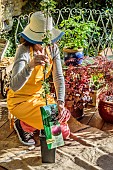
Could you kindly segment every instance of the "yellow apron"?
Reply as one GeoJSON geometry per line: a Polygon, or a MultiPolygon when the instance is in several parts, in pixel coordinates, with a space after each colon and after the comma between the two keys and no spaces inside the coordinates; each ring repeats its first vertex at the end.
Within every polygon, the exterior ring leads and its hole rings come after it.
{"type": "MultiPolygon", "coordinates": [[[[41,116],[40,107],[46,105],[45,99],[42,97],[41,96],[43,90],[42,86],[42,82],[40,82],[44,79],[44,75],[43,72],[44,66],[36,66],[32,72],[32,73],[28,80],[23,87],[19,90],[15,92],[11,89],[8,91],[7,100],[8,109],[12,115],[26,123],[35,128],[40,130],[41,129],[43,128],[42,118],[41,116]]],[[[48,71],[46,75],[46,79],[51,74],[52,68],[52,59],[48,49],[46,49],[47,55],[48,53],[49,61],[50,65],[48,67],[48,71]]],[[[48,104],[50,104],[55,103],[54,99],[52,96],[48,95],[48,104]]],[[[33,50],[34,49],[30,48],[30,54],[33,55],[33,50]]]]}

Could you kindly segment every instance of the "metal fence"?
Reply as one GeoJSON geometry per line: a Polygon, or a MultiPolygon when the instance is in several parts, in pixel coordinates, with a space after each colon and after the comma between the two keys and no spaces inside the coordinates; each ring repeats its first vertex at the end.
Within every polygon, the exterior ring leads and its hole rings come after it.
{"type": "MultiPolygon", "coordinates": [[[[67,19],[72,16],[78,16],[80,15],[83,21],[87,22],[88,21],[94,21],[96,22],[96,26],[100,27],[100,33],[96,38],[94,37],[96,29],[93,33],[89,38],[89,47],[86,49],[85,50],[86,56],[90,50],[90,54],[92,50],[92,55],[97,55],[98,51],[101,49],[107,49],[105,50],[104,51],[104,55],[113,55],[113,10],[112,12],[108,10],[101,12],[103,11],[98,10],[82,9],[78,9],[74,8],[72,9],[68,8],[65,8],[61,9],[56,9],[54,13],[52,13],[52,14],[54,21],[54,25],[59,27],[62,20],[67,19]],[[110,54],[107,53],[111,52],[110,53],[110,54]]],[[[16,22],[15,43],[18,44],[19,42],[19,34],[29,22],[29,21],[31,14],[31,13],[28,15],[21,16],[14,18],[14,22],[16,22]]]]}

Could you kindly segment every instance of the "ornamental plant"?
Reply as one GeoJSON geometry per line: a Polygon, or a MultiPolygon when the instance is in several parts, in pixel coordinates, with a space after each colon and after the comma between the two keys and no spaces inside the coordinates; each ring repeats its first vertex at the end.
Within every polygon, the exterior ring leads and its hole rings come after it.
{"type": "MultiPolygon", "coordinates": [[[[52,0],[43,0],[40,2],[41,8],[42,13],[43,11],[45,18],[46,16],[46,31],[45,33],[42,42],[43,40],[43,48],[47,48],[45,47],[51,44],[51,35],[49,30],[47,30],[49,22],[48,24],[48,17],[51,17],[51,14],[54,10],[56,6],[55,6],[56,4],[57,3],[52,0]]],[[[43,71],[44,75],[44,80],[42,81],[43,91],[42,95],[45,99],[46,103],[46,105],[48,104],[47,101],[47,94],[51,93],[50,92],[50,86],[49,82],[46,78],[47,70],[47,66],[48,68],[49,63],[46,63],[43,71]]],[[[45,52],[46,54],[46,49],[45,52]]]]}
{"type": "Polygon", "coordinates": [[[89,83],[89,79],[90,77],[88,73],[88,67],[82,67],[78,68],[80,67],[69,66],[67,70],[64,73],[65,78],[66,92],[66,96],[65,100],[68,101],[73,101],[73,109],[76,110],[77,108],[82,109],[87,106],[88,103],[92,101],[91,97],[90,96],[89,83]]]}
{"type": "Polygon", "coordinates": [[[99,73],[92,73],[90,80],[90,85],[89,83],[91,92],[93,90],[97,90],[101,88],[101,86],[102,88],[105,83],[104,75],[105,74],[101,73],[97,72],[99,73]]]}
{"type": "MultiPolygon", "coordinates": [[[[81,66],[75,67],[70,64],[68,67],[64,67],[64,72],[66,88],[66,101],[72,101],[73,105],[72,106],[75,111],[77,107],[78,108],[82,109],[87,106],[88,103],[92,103],[92,99],[90,96],[90,92],[92,92],[101,88],[105,89],[103,88],[106,86],[105,90],[107,95],[109,94],[111,96],[113,93],[112,91],[113,87],[112,83],[113,77],[113,60],[112,62],[107,60],[106,57],[98,57],[94,58],[94,64],[89,65],[85,66],[81,66]]],[[[100,96],[102,97],[103,91],[100,96]]],[[[107,97],[107,100],[111,98],[107,97]]]]}
{"type": "Polygon", "coordinates": [[[110,61],[106,58],[107,59],[102,62],[102,58],[101,57],[99,64],[100,62],[100,66],[99,66],[102,70],[104,74],[105,83],[106,85],[102,92],[100,93],[99,98],[99,99],[103,101],[112,102],[113,104],[113,60],[110,61]]]}

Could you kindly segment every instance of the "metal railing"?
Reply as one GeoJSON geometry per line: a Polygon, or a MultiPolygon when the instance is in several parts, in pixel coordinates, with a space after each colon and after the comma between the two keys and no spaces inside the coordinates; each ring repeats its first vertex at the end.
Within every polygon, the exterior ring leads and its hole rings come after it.
{"type": "MultiPolygon", "coordinates": [[[[104,51],[104,55],[108,55],[109,49],[110,51],[110,52],[113,56],[113,10],[112,12],[108,10],[101,12],[103,11],[98,10],[82,9],[78,9],[74,8],[72,9],[68,8],[65,8],[61,9],[56,9],[54,13],[52,13],[52,14],[54,21],[54,25],[58,27],[59,27],[62,20],[67,19],[72,16],[74,15],[77,16],[81,16],[82,21],[86,21],[84,22],[90,21],[94,21],[96,22],[96,26],[100,27],[100,34],[95,38],[95,34],[96,28],[93,33],[89,38],[89,46],[85,51],[86,54],[87,56],[90,50],[90,54],[92,50],[92,56],[98,55],[97,54],[100,49],[107,49],[104,51]]],[[[25,15],[14,18],[14,21],[12,21],[17,23],[16,27],[15,36],[15,43],[17,44],[19,43],[19,39],[20,33],[29,22],[29,21],[31,14],[31,12],[29,15],[25,15]]]]}

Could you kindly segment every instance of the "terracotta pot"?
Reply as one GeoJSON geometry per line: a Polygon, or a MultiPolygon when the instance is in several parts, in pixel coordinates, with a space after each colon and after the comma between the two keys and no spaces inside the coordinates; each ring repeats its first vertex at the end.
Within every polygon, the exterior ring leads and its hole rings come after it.
{"type": "Polygon", "coordinates": [[[100,115],[104,121],[109,123],[113,123],[113,103],[107,102],[100,100],[98,106],[98,110],[100,115]]]}
{"type": "Polygon", "coordinates": [[[79,48],[76,50],[68,48],[63,48],[63,52],[70,53],[82,52],[83,50],[83,48],[79,48]]]}

